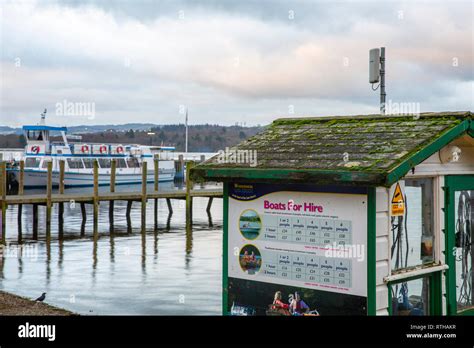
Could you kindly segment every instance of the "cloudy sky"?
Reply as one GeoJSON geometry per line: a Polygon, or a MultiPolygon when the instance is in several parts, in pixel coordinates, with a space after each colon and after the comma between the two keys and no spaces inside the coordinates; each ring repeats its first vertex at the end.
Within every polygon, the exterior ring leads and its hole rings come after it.
{"type": "Polygon", "coordinates": [[[368,81],[368,49],[385,45],[387,54],[387,98],[393,103],[419,102],[420,111],[473,110],[473,84],[474,78],[473,1],[253,1],[160,1],[156,0],[15,2],[1,0],[0,4],[1,36],[1,66],[0,125],[19,126],[25,123],[36,123],[43,109],[47,107],[49,123],[70,125],[138,122],[177,123],[184,121],[183,109],[188,107],[190,124],[205,123],[233,124],[245,121],[247,125],[266,124],[280,116],[342,115],[378,112],[378,91],[373,92],[368,81]],[[85,103],[94,108],[94,115],[61,114],[59,106],[66,103],[85,103]]]}

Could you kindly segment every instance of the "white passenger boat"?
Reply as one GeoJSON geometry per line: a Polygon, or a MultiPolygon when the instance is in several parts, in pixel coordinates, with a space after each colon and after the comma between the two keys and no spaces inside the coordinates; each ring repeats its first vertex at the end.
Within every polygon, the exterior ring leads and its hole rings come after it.
{"type": "MultiPolygon", "coordinates": [[[[97,159],[99,164],[99,185],[110,185],[111,160],[116,159],[116,185],[141,183],[142,173],[141,167],[143,162],[147,162],[148,182],[154,182],[154,158],[159,158],[159,181],[173,181],[175,174],[174,160],[171,154],[175,147],[114,144],[99,144],[76,142],[67,135],[67,127],[56,127],[45,125],[45,117],[43,113],[40,124],[22,126],[27,141],[24,157],[25,164],[24,173],[24,187],[45,187],[47,183],[47,163],[52,161],[53,165],[52,180],[54,186],[59,185],[59,161],[64,159],[65,165],[64,185],[68,187],[93,186],[93,161],[97,159]],[[54,142],[50,140],[50,132],[59,132],[63,141],[54,142]]],[[[11,168],[16,180],[18,181],[19,168],[11,168]]]]}

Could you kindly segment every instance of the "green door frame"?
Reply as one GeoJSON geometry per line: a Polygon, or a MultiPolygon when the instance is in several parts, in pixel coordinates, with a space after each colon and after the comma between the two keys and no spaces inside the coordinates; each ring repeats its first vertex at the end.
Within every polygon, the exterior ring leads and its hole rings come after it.
{"type": "MultiPolygon", "coordinates": [[[[447,315],[457,315],[456,288],[456,272],[455,257],[453,253],[455,246],[455,192],[465,190],[474,190],[474,175],[450,175],[445,177],[445,184],[444,188],[445,198],[445,252],[445,261],[449,268],[446,272],[446,289],[447,315]]],[[[463,312],[463,314],[467,314],[474,315],[474,309],[463,312]]]]}

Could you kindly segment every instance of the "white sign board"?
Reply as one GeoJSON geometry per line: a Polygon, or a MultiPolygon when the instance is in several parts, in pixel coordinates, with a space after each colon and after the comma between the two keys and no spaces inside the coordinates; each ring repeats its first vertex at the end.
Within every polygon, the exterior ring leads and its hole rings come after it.
{"type": "Polygon", "coordinates": [[[268,190],[269,185],[259,185],[267,187],[262,191],[254,184],[233,184],[229,191],[228,228],[228,277],[292,286],[351,295],[367,296],[367,263],[366,259],[367,229],[367,194],[314,192],[268,190]]]}

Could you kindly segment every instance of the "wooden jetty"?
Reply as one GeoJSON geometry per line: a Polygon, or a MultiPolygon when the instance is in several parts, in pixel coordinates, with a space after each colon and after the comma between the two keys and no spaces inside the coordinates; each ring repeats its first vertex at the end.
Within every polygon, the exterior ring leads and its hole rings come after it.
{"type": "MultiPolygon", "coordinates": [[[[52,193],[52,162],[48,163],[47,187],[45,194],[24,194],[24,186],[23,177],[24,164],[22,160],[19,165],[20,171],[18,187],[18,193],[13,195],[7,194],[6,162],[0,162],[0,196],[1,218],[1,238],[0,243],[5,244],[6,240],[6,210],[9,205],[18,205],[18,220],[20,226],[22,219],[23,205],[28,204],[33,205],[33,234],[37,233],[38,225],[38,205],[46,206],[46,235],[50,237],[51,231],[52,204],[58,204],[58,218],[61,233],[64,208],[64,203],[80,203],[83,222],[87,220],[85,205],[89,204],[93,206],[93,228],[94,234],[98,233],[98,226],[99,206],[100,202],[109,202],[109,220],[113,225],[114,202],[119,201],[127,201],[127,221],[131,221],[130,215],[133,202],[141,202],[141,230],[145,233],[146,221],[146,206],[150,200],[154,201],[154,220],[156,229],[158,218],[158,199],[166,199],[169,213],[173,213],[171,199],[186,200],[186,231],[192,231],[192,214],[193,198],[198,197],[208,198],[207,211],[209,215],[213,199],[224,197],[222,188],[214,189],[194,189],[194,182],[190,179],[189,170],[195,165],[193,161],[186,162],[186,183],[185,190],[158,190],[159,169],[157,157],[154,161],[154,185],[153,190],[147,191],[147,162],[142,163],[142,178],[141,191],[127,192],[115,192],[116,161],[112,158],[109,192],[99,192],[98,175],[98,161],[94,161],[93,168],[94,182],[93,191],[88,193],[64,193],[64,161],[60,161],[59,182],[58,193],[52,193]]],[[[183,169],[184,164],[181,159],[183,169]]]]}

